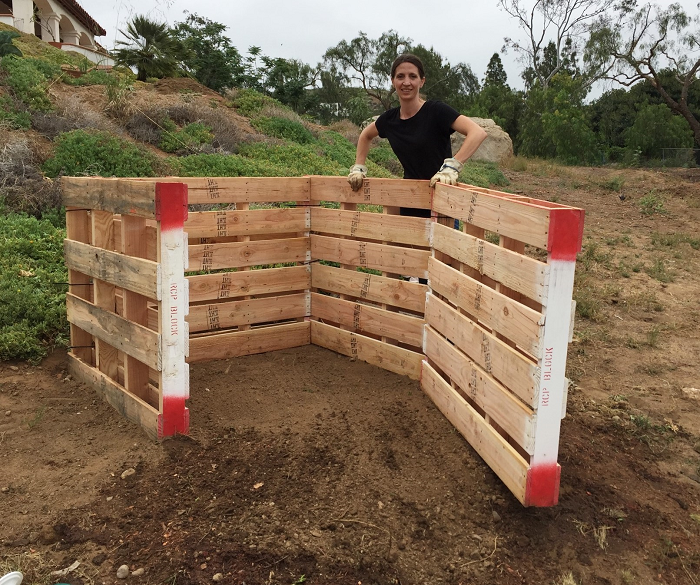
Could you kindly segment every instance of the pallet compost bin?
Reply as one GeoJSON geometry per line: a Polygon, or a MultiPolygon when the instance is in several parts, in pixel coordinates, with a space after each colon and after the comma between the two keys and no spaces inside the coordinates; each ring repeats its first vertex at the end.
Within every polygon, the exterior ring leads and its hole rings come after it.
{"type": "Polygon", "coordinates": [[[71,330],[70,364],[75,376],[98,390],[118,411],[158,439],[188,431],[189,364],[315,344],[420,381],[422,389],[525,506],[552,506],[558,502],[560,468],[557,461],[561,417],[565,414],[568,381],[565,377],[567,349],[572,334],[574,307],[572,300],[575,260],[582,241],[584,210],[468,185],[429,187],[427,181],[367,179],[359,192],[353,192],[343,177],[309,177],[291,178],[186,178],[138,179],[62,178],[67,212],[66,264],[69,270],[68,314],[71,330]],[[432,218],[401,217],[398,206],[431,210],[432,218]],[[408,281],[409,276],[427,280],[427,284],[408,281]]]}

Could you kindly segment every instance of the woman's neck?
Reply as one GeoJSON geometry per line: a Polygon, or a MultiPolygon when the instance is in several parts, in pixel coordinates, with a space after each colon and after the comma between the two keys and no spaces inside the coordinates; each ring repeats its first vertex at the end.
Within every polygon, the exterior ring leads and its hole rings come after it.
{"type": "Polygon", "coordinates": [[[421,108],[426,101],[418,97],[407,102],[400,101],[400,119],[408,119],[414,116],[421,108]]]}

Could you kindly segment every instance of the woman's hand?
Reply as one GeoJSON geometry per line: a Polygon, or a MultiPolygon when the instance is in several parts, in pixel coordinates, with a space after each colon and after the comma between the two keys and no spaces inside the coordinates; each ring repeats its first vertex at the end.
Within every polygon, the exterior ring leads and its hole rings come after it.
{"type": "Polygon", "coordinates": [[[354,164],[351,168],[347,179],[350,184],[353,191],[358,191],[362,186],[367,174],[367,166],[359,164],[354,164]]]}
{"type": "Polygon", "coordinates": [[[453,158],[446,158],[444,161],[440,169],[430,180],[430,186],[433,187],[439,182],[451,185],[457,185],[459,173],[462,169],[464,164],[453,158]]]}

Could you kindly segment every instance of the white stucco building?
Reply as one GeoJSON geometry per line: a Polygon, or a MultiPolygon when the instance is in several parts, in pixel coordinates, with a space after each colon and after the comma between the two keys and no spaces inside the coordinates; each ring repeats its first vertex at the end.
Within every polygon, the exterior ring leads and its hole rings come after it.
{"type": "Polygon", "coordinates": [[[91,61],[103,65],[114,65],[113,61],[101,47],[95,43],[95,36],[103,36],[107,32],[74,0],[0,0],[0,21],[16,28],[22,32],[34,35],[62,49],[81,53],[91,61]]]}

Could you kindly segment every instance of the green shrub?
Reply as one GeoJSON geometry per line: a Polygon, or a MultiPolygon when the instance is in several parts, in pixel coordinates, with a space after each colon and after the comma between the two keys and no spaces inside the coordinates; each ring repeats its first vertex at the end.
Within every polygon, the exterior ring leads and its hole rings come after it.
{"type": "Polygon", "coordinates": [[[240,155],[257,161],[266,165],[270,176],[301,176],[309,174],[314,175],[340,175],[347,174],[347,168],[334,161],[327,158],[320,154],[310,145],[291,144],[273,145],[260,143],[242,144],[239,150],[240,155]]]}
{"type": "Polygon", "coordinates": [[[163,132],[159,144],[159,148],[164,151],[169,153],[173,153],[184,150],[189,151],[198,151],[202,145],[211,143],[214,137],[210,127],[198,122],[188,124],[180,128],[169,118],[161,122],[163,132]]]}
{"type": "Polygon", "coordinates": [[[175,176],[205,177],[268,176],[268,167],[262,163],[236,155],[210,154],[198,154],[180,157],[172,157],[167,160],[175,176]]]}
{"type": "Polygon", "coordinates": [[[66,232],[47,219],[40,220],[23,215],[10,214],[0,216],[0,360],[21,359],[36,361],[44,357],[51,347],[66,342],[67,330],[65,303],[65,287],[54,283],[66,282],[67,276],[63,260],[63,240],[66,232]]]}
{"type": "Polygon", "coordinates": [[[251,117],[257,115],[267,106],[277,105],[283,107],[281,103],[274,99],[252,89],[240,89],[237,93],[233,100],[232,99],[231,104],[241,116],[251,117]]]}
{"type": "Polygon", "coordinates": [[[9,54],[0,60],[0,68],[6,72],[6,83],[11,89],[15,97],[31,108],[38,111],[48,111],[52,109],[52,105],[50,101],[46,90],[48,78],[37,64],[40,60],[21,58],[9,54]]]}
{"type": "Polygon", "coordinates": [[[155,176],[156,158],[143,148],[107,132],[78,130],[60,134],[55,141],[54,155],[45,162],[43,169],[48,176],[55,177],[60,174],[69,175],[88,175],[124,177],[155,176]]]}
{"type": "Polygon", "coordinates": [[[272,117],[261,117],[251,120],[251,125],[265,135],[287,140],[301,144],[307,144],[311,143],[315,140],[310,131],[299,122],[284,118],[272,117]]]}
{"type": "Polygon", "coordinates": [[[18,110],[10,97],[6,96],[0,96],[0,123],[5,122],[12,128],[19,129],[29,129],[31,126],[31,117],[29,113],[25,111],[18,111],[18,110]]]}
{"type": "Polygon", "coordinates": [[[630,152],[639,152],[642,156],[650,158],[661,158],[663,148],[693,148],[693,134],[686,120],[680,116],[674,114],[667,105],[663,104],[656,105],[648,105],[639,111],[632,127],[628,129],[626,133],[627,147],[630,152]]]}
{"type": "Polygon", "coordinates": [[[85,74],[77,78],[72,77],[67,75],[63,77],[63,82],[69,85],[76,86],[103,85],[108,85],[114,76],[110,73],[104,70],[92,69],[85,74]]]}

